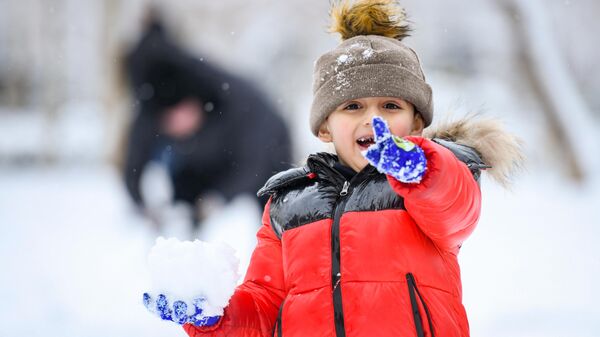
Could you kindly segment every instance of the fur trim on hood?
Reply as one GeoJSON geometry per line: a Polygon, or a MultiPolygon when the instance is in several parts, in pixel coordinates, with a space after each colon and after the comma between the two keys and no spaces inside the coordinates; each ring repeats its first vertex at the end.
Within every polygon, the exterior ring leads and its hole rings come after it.
{"type": "Polygon", "coordinates": [[[524,167],[525,158],[522,149],[523,144],[520,139],[506,131],[502,124],[499,120],[487,117],[483,117],[479,114],[470,114],[458,120],[453,121],[449,120],[435,124],[424,130],[424,137],[429,138],[438,138],[447,140],[474,148],[480,154],[483,161],[491,167],[485,170],[493,179],[505,188],[509,188],[514,175],[524,167]]]}

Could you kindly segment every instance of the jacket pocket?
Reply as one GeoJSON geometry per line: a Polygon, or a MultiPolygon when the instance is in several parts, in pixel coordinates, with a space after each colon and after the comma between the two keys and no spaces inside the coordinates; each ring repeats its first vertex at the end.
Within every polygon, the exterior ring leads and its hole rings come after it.
{"type": "Polygon", "coordinates": [[[409,294],[411,305],[417,337],[425,337],[423,322],[419,308],[419,302],[423,306],[428,324],[431,337],[435,336],[430,314],[429,310],[420,293],[416,284],[414,277],[412,273],[407,273],[406,276],[409,294]]]}
{"type": "Polygon", "coordinates": [[[275,324],[275,326],[273,328],[272,337],[276,337],[274,336],[281,337],[282,335],[282,314],[285,302],[285,299],[281,304],[275,324]]]}

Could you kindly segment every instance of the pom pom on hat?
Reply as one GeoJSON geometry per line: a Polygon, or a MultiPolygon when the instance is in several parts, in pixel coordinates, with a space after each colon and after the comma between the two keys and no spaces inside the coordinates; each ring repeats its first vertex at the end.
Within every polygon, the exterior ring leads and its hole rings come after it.
{"type": "Polygon", "coordinates": [[[395,0],[365,0],[359,1],[343,0],[333,4],[331,11],[332,23],[330,31],[334,33],[340,33],[343,41],[359,35],[377,35],[400,40],[408,36],[411,30],[406,20],[406,15],[404,10],[395,0]]]}

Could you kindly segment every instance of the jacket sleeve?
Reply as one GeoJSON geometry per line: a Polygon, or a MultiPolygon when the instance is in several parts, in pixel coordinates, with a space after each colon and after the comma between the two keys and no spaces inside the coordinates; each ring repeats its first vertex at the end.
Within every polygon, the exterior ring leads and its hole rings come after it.
{"type": "Polygon", "coordinates": [[[388,180],[394,190],[404,198],[405,206],[409,214],[424,233],[439,247],[457,254],[462,243],[473,231],[480,216],[481,204],[481,194],[479,185],[466,164],[457,159],[450,150],[428,139],[419,137],[405,137],[419,146],[424,150],[427,161],[427,169],[422,181],[418,184],[409,184],[403,183],[388,175],[388,180]]]}
{"type": "Polygon", "coordinates": [[[184,329],[190,337],[203,336],[219,337],[224,336],[257,337],[271,336],[281,303],[285,295],[285,290],[282,266],[281,241],[275,234],[271,226],[269,212],[271,200],[269,200],[265,207],[263,215],[263,223],[257,234],[258,243],[254,251],[243,283],[237,288],[224,311],[224,315],[215,326],[207,327],[196,327],[190,324],[185,324],[184,329]]]}

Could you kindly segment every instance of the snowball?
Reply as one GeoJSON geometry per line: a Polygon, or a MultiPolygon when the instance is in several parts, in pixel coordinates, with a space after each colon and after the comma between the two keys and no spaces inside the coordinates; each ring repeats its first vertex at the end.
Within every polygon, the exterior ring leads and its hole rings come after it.
{"type": "Polygon", "coordinates": [[[230,298],[233,294],[239,278],[238,269],[239,261],[232,248],[223,243],[209,243],[198,240],[192,241],[180,241],[174,238],[166,239],[159,237],[149,253],[148,260],[152,286],[151,295],[165,294],[170,300],[181,300],[188,303],[188,314],[193,308],[192,303],[196,300],[202,298],[206,300],[202,302],[203,314],[207,316],[219,316],[223,314],[223,310],[228,304],[230,298]]]}

